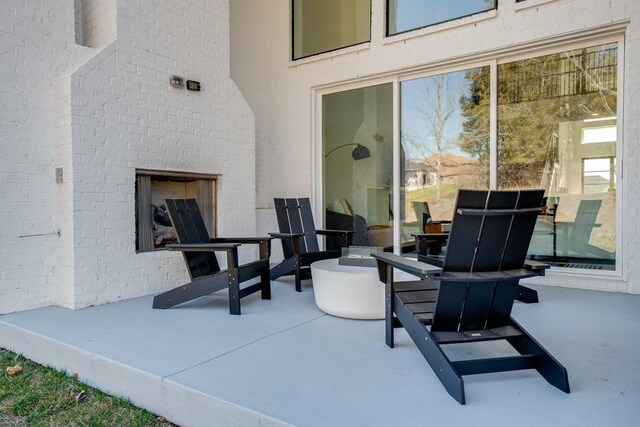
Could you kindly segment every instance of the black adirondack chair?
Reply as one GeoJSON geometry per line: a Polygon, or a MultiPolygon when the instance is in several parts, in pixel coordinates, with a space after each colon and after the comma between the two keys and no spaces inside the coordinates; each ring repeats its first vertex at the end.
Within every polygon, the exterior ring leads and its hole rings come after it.
{"type": "MultiPolygon", "coordinates": [[[[415,234],[415,245],[418,260],[424,262],[440,267],[443,266],[446,250],[445,248],[449,239],[449,233],[442,230],[442,226],[438,232],[419,234],[415,234]]],[[[516,299],[525,303],[538,303],[539,299],[537,291],[528,287],[518,284],[516,299]]]]}
{"type": "Polygon", "coordinates": [[[271,281],[283,276],[295,275],[295,285],[296,291],[301,292],[301,280],[311,278],[309,265],[316,261],[340,257],[342,249],[320,251],[318,243],[318,235],[335,236],[342,237],[343,247],[349,247],[354,230],[320,230],[315,228],[310,202],[308,198],[275,198],[274,203],[280,233],[269,233],[272,237],[280,239],[282,243],[284,259],[281,263],[272,268],[270,274],[271,281]]]}
{"type": "Polygon", "coordinates": [[[166,246],[169,250],[182,251],[192,282],[155,296],[152,308],[165,309],[223,289],[229,289],[229,302],[230,314],[241,315],[240,299],[260,290],[262,299],[271,299],[269,272],[270,237],[210,238],[207,231],[196,201],[192,199],[184,200],[167,199],[165,202],[180,244],[171,244],[166,246]],[[259,260],[239,266],[238,247],[242,244],[259,244],[259,260]],[[227,270],[221,270],[214,251],[227,252],[227,270]],[[241,283],[260,276],[260,282],[240,289],[241,283]]]}
{"type": "Polygon", "coordinates": [[[404,327],[448,392],[461,404],[465,403],[463,375],[535,368],[554,386],[569,394],[567,370],[510,316],[520,279],[544,274],[547,265],[525,259],[543,194],[542,190],[504,191],[482,191],[460,190],[444,262],[442,268],[388,254],[373,254],[377,258],[380,278],[386,285],[386,342],[389,347],[394,347],[394,327],[404,327]],[[442,349],[446,344],[471,343],[506,339],[520,355],[457,361],[452,361],[442,349]],[[412,274],[422,280],[394,283],[393,272],[394,267],[412,274]]]}

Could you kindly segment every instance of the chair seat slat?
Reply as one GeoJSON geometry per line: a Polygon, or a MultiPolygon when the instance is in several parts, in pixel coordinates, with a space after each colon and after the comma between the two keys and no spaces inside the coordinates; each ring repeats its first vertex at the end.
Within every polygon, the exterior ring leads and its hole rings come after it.
{"type": "Polygon", "coordinates": [[[416,291],[398,292],[398,296],[403,303],[408,304],[412,303],[429,302],[435,302],[437,297],[438,291],[436,290],[429,290],[425,291],[416,291]]]}
{"type": "Polygon", "coordinates": [[[508,325],[489,329],[481,329],[465,331],[462,332],[456,331],[433,332],[432,334],[439,344],[449,344],[469,342],[484,341],[489,340],[504,339],[522,336],[522,332],[512,326],[508,325]]]}

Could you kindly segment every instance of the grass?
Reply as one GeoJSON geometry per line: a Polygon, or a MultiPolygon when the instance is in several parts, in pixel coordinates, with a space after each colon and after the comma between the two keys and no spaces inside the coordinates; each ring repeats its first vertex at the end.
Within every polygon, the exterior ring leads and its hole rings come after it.
{"type": "Polygon", "coordinates": [[[174,425],[162,418],[136,407],[124,400],[107,395],[82,383],[75,378],[48,367],[44,367],[7,350],[0,348],[0,411],[0,426],[123,426],[132,427],[139,426],[168,427],[174,425]],[[5,369],[19,364],[23,370],[11,377],[5,369]]]}
{"type": "Polygon", "coordinates": [[[413,210],[412,201],[428,201],[433,219],[438,220],[449,220],[452,218],[457,192],[459,185],[454,183],[443,183],[440,188],[441,196],[440,204],[435,202],[437,191],[435,187],[430,187],[406,192],[405,209],[409,216],[413,210]]]}

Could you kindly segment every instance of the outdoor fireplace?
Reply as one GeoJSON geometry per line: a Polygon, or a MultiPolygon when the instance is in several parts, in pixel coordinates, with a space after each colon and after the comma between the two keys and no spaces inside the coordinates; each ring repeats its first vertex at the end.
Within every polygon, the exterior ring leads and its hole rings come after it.
{"type": "Polygon", "coordinates": [[[209,175],[180,172],[155,171],[151,170],[136,170],[136,187],[135,191],[136,203],[136,231],[135,242],[137,252],[147,252],[164,248],[166,244],[176,242],[176,237],[164,204],[164,199],[196,199],[210,237],[216,235],[216,175],[209,175]]]}

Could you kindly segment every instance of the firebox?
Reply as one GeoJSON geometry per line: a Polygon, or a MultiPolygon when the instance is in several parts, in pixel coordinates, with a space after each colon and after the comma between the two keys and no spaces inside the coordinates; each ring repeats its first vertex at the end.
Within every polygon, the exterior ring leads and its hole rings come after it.
{"type": "Polygon", "coordinates": [[[135,191],[136,203],[136,229],[135,242],[137,252],[147,252],[164,248],[166,244],[176,242],[176,236],[164,203],[164,199],[195,199],[201,211],[202,216],[210,236],[216,236],[216,187],[217,175],[196,174],[192,173],[145,170],[136,170],[136,187],[135,191]]]}

